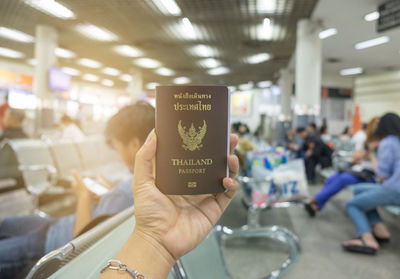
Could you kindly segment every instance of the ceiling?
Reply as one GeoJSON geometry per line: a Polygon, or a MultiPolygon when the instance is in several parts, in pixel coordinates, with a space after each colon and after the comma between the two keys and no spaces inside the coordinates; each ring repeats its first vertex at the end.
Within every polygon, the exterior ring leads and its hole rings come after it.
{"type": "Polygon", "coordinates": [[[358,67],[364,68],[366,74],[371,74],[400,69],[400,57],[399,53],[400,47],[400,28],[394,29],[380,33],[376,33],[376,27],[377,21],[368,22],[363,19],[365,15],[371,12],[376,11],[379,4],[386,2],[385,0],[320,0],[313,13],[312,18],[323,20],[323,25],[327,28],[336,28],[339,32],[335,35],[323,40],[323,74],[330,74],[339,75],[340,69],[358,67]],[[357,50],[353,47],[356,43],[382,36],[384,35],[389,36],[391,42],[362,50],[357,50]],[[325,61],[330,58],[337,58],[341,62],[331,63],[325,61]]]}
{"type": "MultiPolygon", "coordinates": [[[[121,56],[112,50],[113,46],[124,44],[132,45],[142,50],[147,57],[159,60],[163,66],[174,70],[177,74],[173,77],[164,77],[156,74],[150,69],[142,69],[144,82],[158,82],[162,84],[171,84],[174,77],[180,76],[186,76],[192,79],[192,83],[201,84],[216,84],[237,85],[251,81],[276,80],[279,69],[286,67],[295,48],[296,24],[299,19],[310,17],[318,0],[276,0],[280,10],[272,14],[260,13],[256,8],[256,0],[175,0],[182,11],[182,16],[171,16],[162,14],[151,0],[57,0],[73,11],[77,17],[72,20],[64,20],[45,14],[26,5],[23,0],[0,0],[0,26],[13,28],[34,36],[37,23],[53,26],[59,31],[59,45],[76,53],[79,57],[71,59],[59,59],[59,66],[67,66],[79,69],[83,73],[92,73],[114,81],[117,88],[126,88],[126,83],[101,73],[99,69],[90,69],[76,64],[77,59],[83,57],[98,60],[105,66],[116,68],[127,74],[134,66],[132,58],[121,56]],[[207,70],[199,65],[199,58],[191,55],[188,51],[189,47],[198,45],[203,44],[216,48],[219,53],[215,58],[232,71],[228,74],[216,76],[207,75],[207,70]],[[106,28],[118,36],[118,40],[111,42],[100,42],[86,38],[75,30],[75,25],[86,22],[106,28]],[[281,27],[275,40],[261,40],[254,36],[253,26],[261,24],[266,16],[276,25],[281,27]],[[200,38],[193,40],[185,40],[174,27],[183,17],[189,18],[193,25],[203,32],[200,38]],[[271,53],[273,59],[253,66],[243,61],[246,56],[263,52],[271,53]]],[[[0,46],[24,52],[27,58],[33,58],[34,43],[20,43],[0,38],[0,46]]],[[[346,6],[353,6],[347,1],[324,1],[327,2],[347,2],[346,6]]],[[[338,52],[331,55],[342,57],[342,53],[338,52]]],[[[320,14],[324,16],[324,6],[320,14]]],[[[333,40],[341,40],[341,35],[333,40]]],[[[327,24],[331,24],[331,15],[327,24]]],[[[340,8],[341,12],[349,12],[340,8]]],[[[19,59],[25,63],[27,59],[19,59]]]]}

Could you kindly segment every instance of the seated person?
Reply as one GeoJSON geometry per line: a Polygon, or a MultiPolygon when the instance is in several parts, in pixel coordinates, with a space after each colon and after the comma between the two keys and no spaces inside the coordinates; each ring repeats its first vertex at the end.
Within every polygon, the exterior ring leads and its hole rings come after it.
{"type": "Polygon", "coordinates": [[[296,131],[297,135],[303,140],[303,144],[300,149],[304,154],[304,158],[307,178],[310,184],[314,184],[316,179],[315,167],[320,164],[322,168],[330,167],[332,164],[332,159],[331,157],[333,152],[317,135],[311,134],[303,127],[299,127],[296,131]]]}
{"type": "Polygon", "coordinates": [[[27,136],[24,132],[22,128],[23,126],[23,122],[25,118],[25,114],[23,110],[9,109],[5,112],[4,121],[4,131],[2,135],[0,137],[0,142],[5,139],[27,138],[27,136]]]}
{"type": "Polygon", "coordinates": [[[358,238],[344,242],[342,246],[346,251],[368,254],[375,254],[379,248],[379,243],[389,242],[390,234],[377,210],[378,207],[387,205],[400,206],[400,118],[397,114],[389,113],[382,117],[379,123],[375,134],[382,139],[378,148],[378,162],[377,173],[382,182],[377,186],[373,184],[365,183],[356,187],[354,192],[355,196],[347,202],[346,209],[348,214],[356,228],[358,238]]]}
{"type": "MultiPolygon", "coordinates": [[[[0,278],[4,279],[11,278],[16,278],[18,274],[28,268],[47,253],[64,245],[75,237],[95,218],[102,215],[117,213],[133,205],[131,185],[131,180],[116,186],[105,194],[101,196],[97,206],[93,207],[90,195],[79,174],[74,172],[75,181],[71,184],[77,197],[77,205],[76,214],[61,218],[45,218],[34,216],[8,217],[0,225],[0,278]]],[[[123,162],[133,171],[135,160],[135,155],[145,140],[148,133],[154,128],[155,122],[154,108],[146,103],[137,103],[122,109],[108,121],[105,133],[107,140],[118,152],[123,162]]]]}
{"type": "Polygon", "coordinates": [[[379,143],[380,142],[374,139],[374,133],[377,125],[376,118],[373,118],[368,124],[366,129],[367,133],[367,138],[364,150],[355,151],[353,155],[353,165],[350,169],[337,172],[327,179],[322,189],[312,198],[310,203],[306,204],[305,208],[310,217],[314,217],[318,211],[321,211],[327,202],[335,195],[348,186],[358,184],[358,183],[369,182],[373,183],[374,181],[376,165],[375,152],[379,143]]]}

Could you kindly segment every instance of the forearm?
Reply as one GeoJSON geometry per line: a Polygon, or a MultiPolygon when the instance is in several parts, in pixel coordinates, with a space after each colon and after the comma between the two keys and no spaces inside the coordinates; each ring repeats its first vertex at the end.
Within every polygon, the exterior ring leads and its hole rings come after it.
{"type": "Polygon", "coordinates": [[[91,205],[91,199],[89,195],[84,195],[80,197],[79,196],[77,203],[77,207],[75,220],[74,231],[74,237],[76,237],[87,224],[92,220],[91,205]]]}
{"type": "MultiPolygon", "coordinates": [[[[126,242],[120,252],[115,258],[125,264],[130,268],[138,271],[148,279],[166,279],[175,262],[171,255],[159,244],[142,234],[135,231],[126,242]]],[[[125,279],[133,278],[126,272],[118,272],[120,271],[106,269],[102,274],[101,279],[125,279]]]]}

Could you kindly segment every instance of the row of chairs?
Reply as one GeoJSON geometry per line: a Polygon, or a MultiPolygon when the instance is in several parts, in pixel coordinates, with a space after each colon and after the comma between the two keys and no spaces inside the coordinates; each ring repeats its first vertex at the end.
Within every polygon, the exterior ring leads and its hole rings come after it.
{"type": "Polygon", "coordinates": [[[129,171],[118,161],[118,157],[115,151],[109,148],[102,137],[91,137],[80,141],[61,141],[48,142],[38,139],[22,139],[10,140],[3,142],[0,151],[0,181],[6,181],[15,182],[9,186],[2,189],[9,191],[24,188],[34,197],[34,208],[37,208],[40,196],[45,195],[64,195],[70,192],[71,171],[74,169],[86,176],[95,176],[100,173],[105,174],[106,178],[115,184],[128,177],[129,171]]]}

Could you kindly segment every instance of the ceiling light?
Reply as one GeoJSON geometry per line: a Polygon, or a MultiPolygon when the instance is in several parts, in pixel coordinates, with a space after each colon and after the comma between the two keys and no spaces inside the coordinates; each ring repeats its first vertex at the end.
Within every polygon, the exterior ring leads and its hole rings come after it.
{"type": "Polygon", "coordinates": [[[189,51],[192,55],[200,57],[208,57],[217,56],[218,54],[218,52],[213,48],[209,46],[200,44],[200,45],[193,46],[193,47],[189,49],[189,51]]]}
{"type": "Polygon", "coordinates": [[[257,83],[257,86],[260,88],[266,88],[271,86],[272,84],[272,82],[270,81],[261,81],[257,83]]]}
{"type": "Polygon", "coordinates": [[[143,56],[143,52],[140,50],[134,47],[127,45],[121,45],[114,47],[114,51],[115,51],[121,55],[131,57],[136,57],[143,56]]]}
{"type": "Polygon", "coordinates": [[[272,39],[274,29],[271,20],[268,18],[264,18],[263,23],[257,26],[257,35],[258,39],[263,40],[268,40],[272,39]]]}
{"type": "Polygon", "coordinates": [[[112,87],[114,84],[115,83],[111,80],[107,79],[103,79],[101,82],[101,84],[105,86],[112,87]]]}
{"type": "Polygon", "coordinates": [[[75,14],[70,10],[63,5],[53,0],[25,0],[25,3],[36,9],[53,16],[63,19],[73,19],[75,18],[75,14]]]}
{"type": "Polygon", "coordinates": [[[246,58],[246,62],[250,64],[258,64],[267,61],[271,59],[271,55],[267,53],[260,53],[258,54],[257,54],[250,56],[246,58]]]}
{"type": "Polygon", "coordinates": [[[76,69],[68,67],[64,67],[60,69],[63,71],[63,72],[72,76],[76,76],[80,75],[80,71],[76,69]]]}
{"type": "Polygon", "coordinates": [[[156,70],[155,69],[155,73],[156,73],[163,76],[171,76],[175,75],[175,72],[172,70],[168,68],[162,67],[164,68],[160,68],[156,70]]]}
{"type": "Polygon", "coordinates": [[[174,84],[186,84],[191,82],[191,79],[187,77],[178,77],[173,80],[174,84]]]}
{"type": "Polygon", "coordinates": [[[221,65],[221,63],[217,60],[213,58],[205,58],[207,59],[203,59],[199,61],[199,64],[204,67],[207,68],[215,68],[221,65]]]}
{"type": "Polygon", "coordinates": [[[105,41],[114,41],[118,39],[118,38],[115,34],[104,28],[99,27],[91,24],[79,24],[76,26],[76,30],[87,37],[94,40],[105,41]]]}
{"type": "Polygon", "coordinates": [[[335,28],[330,28],[325,30],[324,30],[319,33],[319,37],[320,39],[324,39],[337,34],[337,29],[335,28]]]}
{"type": "Polygon", "coordinates": [[[151,82],[146,84],[146,88],[150,90],[154,90],[156,87],[157,86],[160,84],[156,82],[151,82]]]}
{"type": "Polygon", "coordinates": [[[368,14],[367,13],[364,17],[364,20],[369,22],[372,21],[377,20],[379,17],[380,16],[378,11],[373,11],[375,12],[372,12],[368,14]]]}
{"type": "Polygon", "coordinates": [[[156,68],[161,66],[161,63],[158,61],[154,59],[148,58],[140,58],[133,61],[136,65],[137,65],[144,68],[156,68]]]}
{"type": "Polygon", "coordinates": [[[30,59],[29,60],[28,58],[27,63],[33,66],[36,66],[37,62],[36,59],[32,58],[30,59]]]}
{"type": "Polygon", "coordinates": [[[17,30],[8,28],[6,27],[0,27],[0,37],[1,37],[12,40],[25,43],[29,43],[34,42],[34,37],[32,37],[32,36],[17,30]]]}
{"type": "Polygon", "coordinates": [[[21,58],[25,56],[24,53],[10,49],[6,48],[0,47],[0,56],[8,57],[13,58],[21,58]]]}
{"type": "Polygon", "coordinates": [[[85,80],[89,81],[96,82],[100,79],[99,78],[97,75],[91,74],[86,74],[81,77],[85,80]]]}
{"type": "Polygon", "coordinates": [[[181,10],[174,0],[152,0],[153,2],[162,13],[166,15],[172,15],[177,16],[181,15],[181,10]]]}
{"type": "Polygon", "coordinates": [[[107,67],[103,69],[102,72],[102,73],[113,76],[117,76],[120,75],[120,71],[119,70],[114,68],[107,67]]]}
{"type": "Polygon", "coordinates": [[[127,74],[124,74],[120,76],[119,79],[126,82],[131,82],[132,80],[133,79],[131,75],[127,74]]]}
{"type": "Polygon", "coordinates": [[[389,42],[389,40],[390,40],[388,36],[384,36],[380,37],[362,42],[355,44],[355,49],[359,50],[375,46],[383,44],[389,42]]]}
{"type": "Polygon", "coordinates": [[[217,67],[219,68],[214,68],[209,70],[208,73],[210,75],[221,75],[226,74],[230,72],[229,68],[225,67],[217,67]]]}
{"type": "Polygon", "coordinates": [[[257,0],[257,11],[260,13],[272,13],[276,11],[276,0],[257,0]]]}
{"type": "Polygon", "coordinates": [[[86,58],[82,58],[78,60],[78,63],[83,66],[84,66],[91,68],[99,68],[103,65],[101,63],[95,60],[90,59],[86,58]]]}
{"type": "Polygon", "coordinates": [[[340,70],[340,75],[344,76],[349,75],[354,75],[363,73],[363,68],[359,67],[355,67],[357,68],[352,68],[344,69],[340,70]]]}
{"type": "Polygon", "coordinates": [[[69,50],[62,48],[57,47],[55,50],[55,55],[59,57],[66,58],[71,58],[76,57],[76,54],[73,52],[69,50]]]}
{"type": "Polygon", "coordinates": [[[188,39],[196,39],[197,37],[196,31],[195,30],[192,24],[188,18],[186,17],[182,19],[181,18],[181,22],[180,31],[185,38],[188,39]]]}
{"type": "Polygon", "coordinates": [[[238,86],[241,91],[244,91],[249,90],[253,88],[254,84],[253,82],[249,82],[245,84],[241,84],[238,86]]]}

